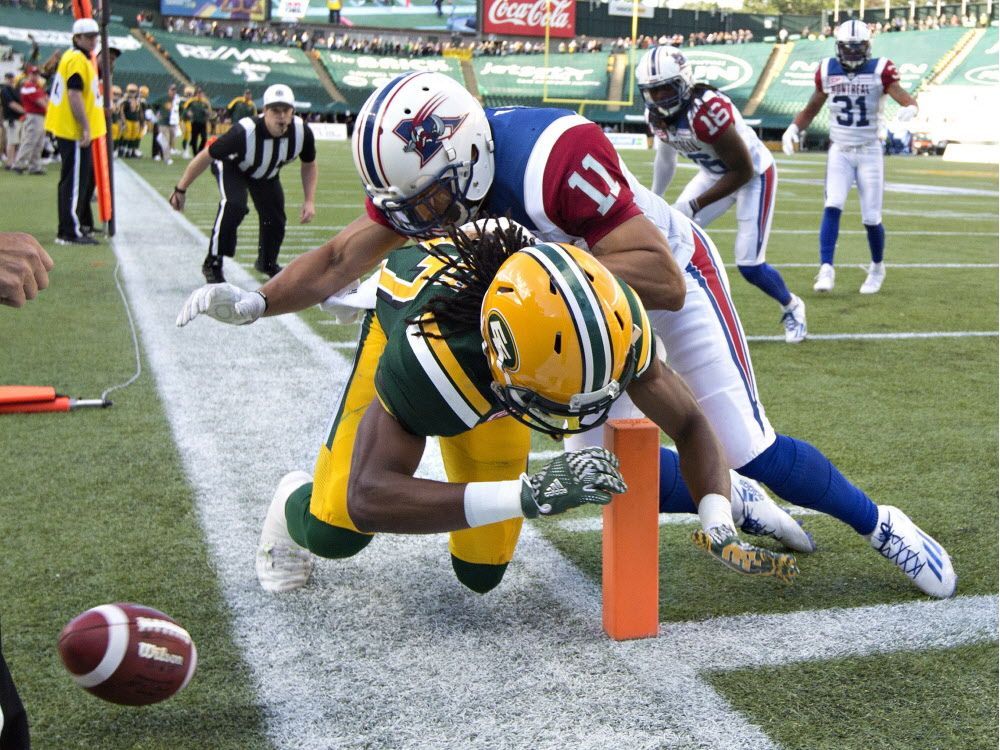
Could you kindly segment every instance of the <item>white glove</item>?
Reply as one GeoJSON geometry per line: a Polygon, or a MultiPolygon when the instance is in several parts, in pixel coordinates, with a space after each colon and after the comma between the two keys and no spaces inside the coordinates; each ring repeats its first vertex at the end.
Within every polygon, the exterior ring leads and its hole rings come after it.
{"type": "Polygon", "coordinates": [[[907,122],[913,119],[918,114],[918,106],[914,104],[915,105],[908,105],[900,108],[897,113],[896,118],[899,122],[907,122]]]}
{"type": "Polygon", "coordinates": [[[782,139],[782,149],[785,155],[790,156],[794,154],[794,146],[800,142],[800,128],[793,122],[786,130],[783,134],[782,139]]]}
{"type": "Polygon", "coordinates": [[[192,293],[185,303],[176,320],[176,325],[181,328],[202,313],[218,321],[235,325],[244,325],[254,322],[265,312],[267,304],[264,295],[258,292],[249,292],[227,283],[204,285],[192,293]]]}
{"type": "Polygon", "coordinates": [[[673,205],[674,209],[689,219],[693,219],[693,217],[697,212],[698,208],[694,205],[696,201],[692,200],[690,201],[680,202],[673,205]]]}

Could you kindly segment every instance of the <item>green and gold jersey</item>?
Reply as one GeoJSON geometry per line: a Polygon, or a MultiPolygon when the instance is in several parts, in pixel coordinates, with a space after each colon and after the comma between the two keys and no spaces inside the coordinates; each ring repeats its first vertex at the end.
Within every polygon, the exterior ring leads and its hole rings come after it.
{"type": "MultiPolygon", "coordinates": [[[[376,392],[383,406],[411,433],[424,436],[453,436],[464,432],[481,423],[506,414],[491,390],[492,379],[483,346],[483,339],[478,329],[452,334],[421,318],[421,310],[432,297],[454,296],[457,291],[438,278],[443,264],[419,245],[401,249],[389,255],[380,270],[378,297],[374,314],[388,339],[375,375],[376,392]],[[421,333],[443,334],[445,338],[415,335],[421,333]]],[[[619,280],[631,308],[635,329],[632,345],[636,354],[638,376],[651,365],[654,352],[652,328],[645,311],[633,290],[619,280]]]]}

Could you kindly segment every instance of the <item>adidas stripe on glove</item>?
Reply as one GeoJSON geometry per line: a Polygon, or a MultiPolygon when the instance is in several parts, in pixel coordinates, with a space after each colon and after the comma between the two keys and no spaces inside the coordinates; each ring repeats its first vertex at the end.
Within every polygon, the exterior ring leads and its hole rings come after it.
{"type": "Polygon", "coordinates": [[[566,453],[552,460],[540,471],[532,475],[522,474],[521,503],[524,516],[528,518],[555,515],[585,504],[605,505],[611,502],[612,494],[624,493],[627,488],[618,469],[618,458],[604,448],[591,447],[566,453]]]}

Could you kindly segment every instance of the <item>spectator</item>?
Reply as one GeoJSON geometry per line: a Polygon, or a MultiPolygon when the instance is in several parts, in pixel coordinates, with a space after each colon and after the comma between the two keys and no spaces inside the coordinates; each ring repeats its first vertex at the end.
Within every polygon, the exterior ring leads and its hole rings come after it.
{"type": "Polygon", "coordinates": [[[250,89],[246,89],[241,97],[234,98],[227,106],[226,110],[230,120],[233,124],[237,123],[245,117],[257,117],[257,108],[250,89]]]}
{"type": "Polygon", "coordinates": [[[96,46],[99,29],[97,24],[91,17],[75,20],[72,29],[72,47],[61,56],[56,75],[65,87],[57,87],[46,110],[45,127],[56,139],[61,161],[61,170],[58,188],[58,228],[56,242],[61,244],[93,245],[99,243],[85,230],[93,228],[93,220],[87,187],[91,178],[92,166],[90,144],[93,139],[104,137],[106,130],[106,122],[102,104],[97,97],[97,74],[90,61],[90,56],[96,46]]]}
{"type": "Polygon", "coordinates": [[[205,145],[207,141],[207,131],[209,119],[214,115],[211,105],[202,88],[200,86],[195,89],[194,95],[187,101],[185,109],[185,117],[191,124],[190,147],[193,155],[197,155],[205,145]]]}
{"type": "Polygon", "coordinates": [[[27,75],[19,90],[19,97],[25,114],[22,122],[20,144],[13,168],[15,172],[39,175],[46,173],[41,165],[41,156],[45,135],[44,122],[48,99],[43,82],[35,65],[29,65],[26,70],[27,75]]]}
{"type": "Polygon", "coordinates": [[[342,8],[342,0],[327,0],[327,6],[329,14],[328,20],[330,24],[340,25],[340,16],[342,8]]]}
{"type": "Polygon", "coordinates": [[[0,108],[2,108],[4,144],[3,154],[5,169],[9,170],[13,168],[20,140],[21,123],[20,119],[24,113],[24,109],[20,102],[17,91],[14,85],[14,74],[9,72],[4,75],[4,82],[0,90],[0,108]]]}
{"type": "MultiPolygon", "coordinates": [[[[178,126],[180,121],[180,97],[177,93],[176,84],[170,84],[165,96],[153,104],[153,109],[157,113],[155,138],[160,147],[163,162],[168,165],[172,164],[173,147],[175,135],[175,130],[178,126]]],[[[160,160],[160,156],[154,156],[154,160],[160,160]]]]}

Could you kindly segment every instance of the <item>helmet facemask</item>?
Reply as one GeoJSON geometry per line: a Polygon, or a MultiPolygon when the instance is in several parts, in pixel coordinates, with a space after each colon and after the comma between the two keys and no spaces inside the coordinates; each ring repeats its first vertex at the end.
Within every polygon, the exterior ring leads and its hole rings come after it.
{"type": "Polygon", "coordinates": [[[870,59],[871,53],[871,45],[869,41],[837,41],[837,58],[844,70],[849,72],[853,72],[861,68],[870,59]]]}
{"type": "Polygon", "coordinates": [[[409,197],[396,197],[389,191],[367,191],[375,206],[380,209],[396,230],[403,235],[419,238],[428,238],[448,235],[449,228],[463,225],[475,219],[482,202],[467,199],[473,176],[473,167],[478,156],[478,150],[473,148],[473,160],[448,165],[428,181],[427,186],[409,197]]]}
{"type": "Polygon", "coordinates": [[[634,352],[630,350],[620,380],[612,380],[599,390],[587,393],[578,393],[571,397],[569,404],[553,401],[530,389],[508,383],[502,384],[494,381],[491,385],[493,392],[509,414],[528,427],[545,433],[557,439],[564,435],[584,432],[599,426],[607,420],[611,407],[620,395],[630,384],[635,372],[635,361],[634,352]]]}
{"type": "Polygon", "coordinates": [[[651,112],[668,119],[673,118],[686,106],[690,87],[687,81],[681,75],[653,84],[639,85],[640,90],[643,96],[645,107],[651,112]]]}

